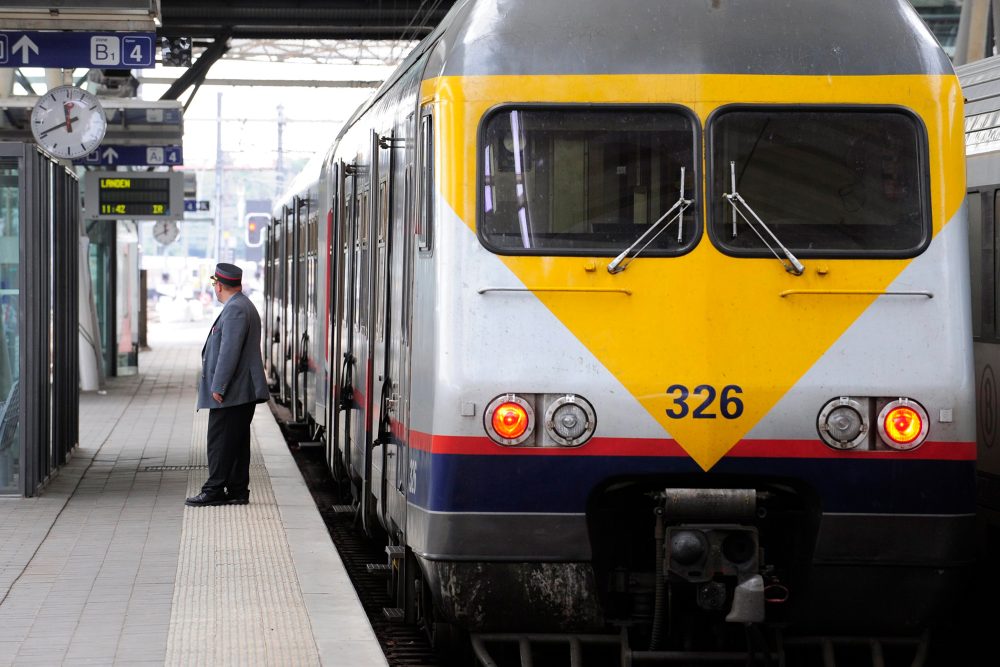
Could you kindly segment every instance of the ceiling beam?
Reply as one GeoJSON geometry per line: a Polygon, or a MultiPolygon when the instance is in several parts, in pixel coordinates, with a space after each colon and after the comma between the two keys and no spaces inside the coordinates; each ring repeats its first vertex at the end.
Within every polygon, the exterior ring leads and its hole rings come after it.
{"type": "Polygon", "coordinates": [[[456,0],[394,0],[391,6],[369,0],[340,0],[334,4],[326,0],[300,0],[285,3],[274,0],[216,0],[212,3],[201,0],[164,0],[161,5],[162,25],[157,33],[167,37],[204,37],[216,35],[223,26],[231,36],[258,39],[289,38],[358,39],[419,39],[427,35],[443,18],[456,0]]]}
{"type": "MultiPolygon", "coordinates": [[[[365,88],[372,89],[377,88],[384,82],[380,80],[294,80],[221,78],[207,79],[200,81],[198,85],[261,87],[291,87],[314,88],[365,88]]],[[[174,84],[174,79],[165,77],[144,77],[140,80],[140,84],[174,84]]]]}
{"type": "Polygon", "coordinates": [[[262,39],[258,40],[244,39],[232,39],[226,60],[308,63],[328,65],[352,65],[396,66],[401,63],[414,47],[419,43],[415,40],[324,40],[262,39]]]}

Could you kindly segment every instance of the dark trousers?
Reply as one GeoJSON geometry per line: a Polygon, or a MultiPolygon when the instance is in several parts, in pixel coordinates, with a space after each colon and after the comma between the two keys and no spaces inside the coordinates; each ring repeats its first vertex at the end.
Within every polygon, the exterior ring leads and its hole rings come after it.
{"type": "Polygon", "coordinates": [[[226,408],[210,409],[207,438],[207,452],[209,476],[202,488],[203,492],[213,495],[221,495],[225,492],[234,497],[244,497],[248,494],[250,455],[251,424],[256,406],[254,402],[226,408]]]}

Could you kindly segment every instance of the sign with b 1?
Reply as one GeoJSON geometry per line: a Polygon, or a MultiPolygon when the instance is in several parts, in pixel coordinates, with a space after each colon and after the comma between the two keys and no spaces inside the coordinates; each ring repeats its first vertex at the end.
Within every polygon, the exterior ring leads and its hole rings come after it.
{"type": "Polygon", "coordinates": [[[151,32],[102,32],[50,31],[0,31],[0,67],[118,68],[125,69],[154,67],[156,36],[151,32]]]}

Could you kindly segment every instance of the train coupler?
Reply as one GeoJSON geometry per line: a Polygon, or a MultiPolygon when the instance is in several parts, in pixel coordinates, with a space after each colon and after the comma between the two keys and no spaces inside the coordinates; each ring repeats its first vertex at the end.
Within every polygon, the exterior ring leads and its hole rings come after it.
{"type": "Polygon", "coordinates": [[[666,524],[661,565],[664,574],[672,584],[686,583],[695,586],[695,600],[698,607],[706,611],[722,612],[729,603],[726,621],[734,623],[757,623],[765,621],[765,588],[761,570],[761,561],[758,530],[751,523],[756,516],[757,492],[753,489],[666,489],[662,495],[662,517],[666,524]]]}

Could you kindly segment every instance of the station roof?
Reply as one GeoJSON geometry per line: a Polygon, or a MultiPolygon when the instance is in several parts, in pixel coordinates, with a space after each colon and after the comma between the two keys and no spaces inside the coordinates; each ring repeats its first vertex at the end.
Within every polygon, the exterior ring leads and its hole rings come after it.
{"type": "Polygon", "coordinates": [[[331,40],[380,40],[419,41],[437,26],[457,0],[217,0],[209,3],[204,0],[160,0],[161,25],[157,30],[158,35],[168,39],[191,38],[195,60],[190,69],[174,83],[161,99],[176,99],[186,90],[204,80],[209,68],[229,51],[234,39],[266,40],[272,39],[331,40]]]}
{"type": "Polygon", "coordinates": [[[287,38],[358,39],[421,39],[437,25],[456,0],[272,0],[160,0],[162,25],[157,32],[163,37],[216,38],[223,37],[263,39],[287,38]]]}

